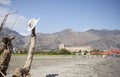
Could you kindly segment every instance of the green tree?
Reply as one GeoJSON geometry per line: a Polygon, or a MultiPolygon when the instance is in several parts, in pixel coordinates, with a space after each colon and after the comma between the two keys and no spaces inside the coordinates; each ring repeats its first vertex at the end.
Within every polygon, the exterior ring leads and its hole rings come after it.
{"type": "Polygon", "coordinates": [[[72,54],[71,53],[71,52],[65,49],[61,49],[59,52],[59,54],[66,55],[72,54]]]}

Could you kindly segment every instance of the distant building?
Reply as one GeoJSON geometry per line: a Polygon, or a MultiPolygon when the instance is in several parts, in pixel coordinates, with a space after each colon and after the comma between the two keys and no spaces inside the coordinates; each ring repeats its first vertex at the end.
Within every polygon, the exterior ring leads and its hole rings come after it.
{"type": "Polygon", "coordinates": [[[62,49],[70,50],[68,51],[75,52],[84,51],[88,51],[88,52],[92,50],[91,46],[87,46],[75,47],[67,47],[63,44],[60,44],[59,47],[60,51],[62,49]]]}

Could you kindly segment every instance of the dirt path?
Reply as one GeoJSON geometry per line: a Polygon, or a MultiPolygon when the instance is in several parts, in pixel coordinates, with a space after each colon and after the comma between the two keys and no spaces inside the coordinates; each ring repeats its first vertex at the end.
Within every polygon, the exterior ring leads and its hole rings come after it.
{"type": "MultiPolygon", "coordinates": [[[[80,57],[76,56],[78,57],[74,57],[70,56],[72,57],[58,56],[60,57],[34,57],[34,62],[33,60],[32,68],[30,72],[32,76],[32,77],[119,77],[120,75],[118,76],[117,76],[118,74],[116,76],[116,72],[114,75],[115,76],[111,75],[111,71],[110,73],[109,70],[109,68],[113,67],[111,68],[117,68],[113,66],[115,66],[115,64],[119,64],[120,63],[118,59],[117,62],[119,63],[111,64],[110,61],[112,61],[116,62],[116,60],[107,59],[101,58],[90,58],[80,57]],[[106,72],[109,72],[108,75],[106,72]],[[104,70],[106,71],[105,73],[104,70]]],[[[12,57],[9,70],[8,69],[8,73],[9,73],[7,77],[11,77],[12,69],[19,66],[23,66],[25,61],[26,57],[12,57]]],[[[117,70],[119,74],[120,73],[119,69],[117,70]]],[[[112,73],[114,73],[114,71],[117,71],[115,70],[113,70],[112,73]]]]}

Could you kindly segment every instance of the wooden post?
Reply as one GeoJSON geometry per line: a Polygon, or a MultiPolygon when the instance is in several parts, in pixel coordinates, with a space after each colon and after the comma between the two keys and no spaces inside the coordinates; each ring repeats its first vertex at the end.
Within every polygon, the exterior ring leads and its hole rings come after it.
{"type": "Polygon", "coordinates": [[[12,77],[31,77],[30,73],[28,72],[30,71],[33,58],[33,55],[36,41],[35,26],[32,30],[31,35],[31,43],[29,49],[28,56],[25,64],[23,68],[17,68],[15,69],[12,77]]]}
{"type": "Polygon", "coordinates": [[[35,32],[35,28],[33,28],[31,35],[31,42],[29,50],[28,55],[24,68],[26,71],[27,72],[31,71],[30,70],[33,58],[33,55],[35,46],[36,36],[35,32]]]}

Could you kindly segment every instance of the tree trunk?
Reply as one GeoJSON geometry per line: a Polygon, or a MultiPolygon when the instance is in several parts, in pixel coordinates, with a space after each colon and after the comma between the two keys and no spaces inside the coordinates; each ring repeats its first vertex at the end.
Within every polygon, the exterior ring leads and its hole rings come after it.
{"type": "Polygon", "coordinates": [[[29,49],[28,56],[25,64],[23,68],[16,68],[14,71],[14,75],[11,77],[22,77],[20,76],[25,77],[31,77],[30,73],[29,75],[29,71],[30,71],[33,58],[34,49],[35,47],[36,39],[35,28],[33,28],[31,34],[31,43],[29,49]]]}
{"type": "Polygon", "coordinates": [[[2,43],[3,41],[3,47],[0,52],[1,52],[1,56],[0,59],[1,57],[0,61],[1,59],[0,64],[0,77],[5,77],[6,76],[6,72],[9,65],[10,60],[12,51],[13,49],[12,43],[11,42],[13,38],[9,38],[5,37],[5,39],[4,37],[2,43]]]}
{"type": "Polygon", "coordinates": [[[31,71],[30,70],[33,58],[34,49],[35,47],[36,38],[35,31],[35,27],[32,31],[31,38],[31,42],[29,50],[28,55],[24,68],[26,71],[27,72],[31,71]]]}

